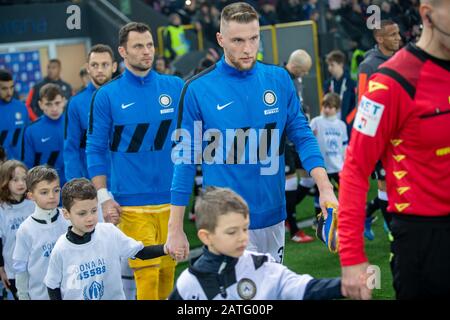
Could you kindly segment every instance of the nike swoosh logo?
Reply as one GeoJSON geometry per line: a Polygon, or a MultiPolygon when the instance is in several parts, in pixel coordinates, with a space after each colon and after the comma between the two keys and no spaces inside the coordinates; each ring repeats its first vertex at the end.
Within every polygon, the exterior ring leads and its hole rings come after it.
{"type": "Polygon", "coordinates": [[[135,104],[136,103],[131,103],[126,105],[122,104],[121,107],[122,109],[126,109],[131,106],[135,104]]]}
{"type": "Polygon", "coordinates": [[[51,139],[51,137],[47,137],[49,138],[42,138],[41,141],[43,143],[45,143],[51,139]]]}
{"type": "Polygon", "coordinates": [[[222,106],[221,107],[218,103],[217,107],[217,111],[218,109],[219,111],[225,108],[235,102],[233,101],[231,102],[230,102],[222,106]]]}

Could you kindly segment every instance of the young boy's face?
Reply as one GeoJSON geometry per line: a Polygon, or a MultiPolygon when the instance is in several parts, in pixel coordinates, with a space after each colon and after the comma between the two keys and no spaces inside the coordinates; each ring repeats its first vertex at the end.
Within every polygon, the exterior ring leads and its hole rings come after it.
{"type": "Polygon", "coordinates": [[[87,233],[92,232],[98,222],[98,202],[97,198],[90,200],[75,200],[70,210],[63,209],[64,215],[66,219],[71,221],[72,227],[72,232],[82,236],[87,233]]]}
{"type": "Polygon", "coordinates": [[[343,64],[338,63],[334,61],[330,61],[328,64],[328,70],[332,76],[336,78],[336,77],[342,73],[343,69],[343,64]]]}
{"type": "Polygon", "coordinates": [[[57,95],[54,99],[50,101],[46,98],[44,97],[40,100],[39,101],[39,105],[44,114],[48,117],[53,120],[58,120],[62,114],[64,110],[65,104],[66,106],[66,98],[60,95],[57,95]]]}
{"type": "Polygon", "coordinates": [[[337,109],[329,104],[325,103],[323,105],[322,111],[324,116],[327,117],[331,117],[336,115],[337,113],[337,109]]]}
{"type": "Polygon", "coordinates": [[[241,256],[246,248],[248,243],[248,237],[249,217],[244,218],[242,214],[231,212],[227,214],[219,216],[214,233],[206,231],[205,236],[200,238],[208,247],[211,252],[218,255],[225,255],[236,258],[241,256]]]}
{"type": "Polygon", "coordinates": [[[60,193],[61,189],[59,180],[55,180],[50,182],[48,181],[42,181],[38,183],[34,186],[33,190],[29,192],[29,198],[35,201],[38,207],[45,210],[51,210],[56,209],[60,201],[60,193]]]}

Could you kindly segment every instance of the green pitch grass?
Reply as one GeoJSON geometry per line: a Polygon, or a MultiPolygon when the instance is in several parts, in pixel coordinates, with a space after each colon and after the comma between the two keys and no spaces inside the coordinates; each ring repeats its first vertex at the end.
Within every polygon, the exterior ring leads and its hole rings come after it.
{"type": "MultiPolygon", "coordinates": [[[[286,245],[284,259],[284,264],[293,271],[304,274],[309,274],[315,277],[339,277],[341,272],[338,255],[330,253],[326,248],[323,243],[316,239],[313,243],[299,244],[290,240],[289,233],[286,233],[286,245]]],[[[378,266],[381,272],[380,277],[380,289],[373,290],[373,299],[394,299],[395,295],[392,286],[392,276],[389,264],[390,248],[390,244],[386,234],[383,228],[383,220],[381,212],[377,210],[376,215],[378,218],[373,225],[373,230],[376,238],[372,241],[365,240],[366,252],[371,264],[378,266]]],[[[314,213],[314,209],[313,202],[311,197],[307,197],[301,204],[297,206],[297,220],[300,221],[313,217],[314,213]]],[[[185,217],[185,231],[189,240],[191,250],[202,245],[196,235],[195,224],[187,219],[188,215],[186,212],[185,217]]],[[[371,199],[376,195],[376,181],[371,181],[371,186],[368,198],[371,199]]],[[[189,265],[185,262],[178,265],[176,271],[176,279],[182,271],[189,265]]],[[[314,231],[310,226],[304,230],[308,234],[315,237],[314,231]]]]}

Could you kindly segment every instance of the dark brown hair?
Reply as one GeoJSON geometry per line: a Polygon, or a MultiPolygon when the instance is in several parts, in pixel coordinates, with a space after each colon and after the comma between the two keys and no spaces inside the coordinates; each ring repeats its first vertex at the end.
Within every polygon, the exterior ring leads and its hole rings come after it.
{"type": "Polygon", "coordinates": [[[75,202],[76,201],[88,200],[92,200],[97,198],[97,192],[95,187],[91,181],[85,178],[77,178],[71,180],[64,185],[62,189],[62,204],[65,209],[70,212],[70,210],[75,202]]]}
{"type": "Polygon", "coordinates": [[[112,61],[114,61],[114,55],[113,51],[110,46],[102,44],[95,44],[90,50],[88,54],[88,58],[87,61],[89,61],[92,53],[109,53],[109,54],[111,57],[112,61]]]}
{"type": "Polygon", "coordinates": [[[332,62],[336,62],[336,63],[344,65],[346,60],[346,56],[345,55],[342,51],[338,50],[334,50],[329,53],[328,53],[326,57],[326,61],[328,64],[332,62]]]}
{"type": "Polygon", "coordinates": [[[53,59],[49,60],[48,64],[52,64],[53,63],[58,64],[59,67],[61,67],[61,62],[60,60],[55,58],[56,59],[53,59]]]}
{"type": "Polygon", "coordinates": [[[340,97],[337,93],[331,92],[330,92],[326,94],[325,95],[323,98],[322,105],[327,105],[335,108],[338,110],[339,110],[341,105],[341,101],[340,97]]]}
{"type": "Polygon", "coordinates": [[[13,81],[13,77],[11,72],[8,70],[4,69],[0,69],[0,81],[5,81],[3,82],[9,81],[13,81]]]}
{"type": "Polygon", "coordinates": [[[48,83],[41,88],[39,92],[39,98],[41,101],[45,98],[49,101],[53,101],[59,94],[61,97],[65,97],[59,85],[51,83],[48,83]]]}
{"type": "Polygon", "coordinates": [[[40,165],[42,166],[37,166],[33,168],[28,172],[26,182],[28,191],[33,192],[34,189],[36,185],[40,182],[44,181],[48,182],[59,181],[59,177],[57,171],[54,169],[46,165],[40,165]]]}
{"type": "Polygon", "coordinates": [[[243,198],[230,189],[226,188],[213,187],[209,187],[197,198],[195,207],[196,221],[196,226],[198,230],[205,229],[211,232],[215,230],[219,216],[227,214],[231,212],[241,214],[246,218],[249,214],[249,209],[247,204],[243,198]]]}
{"type": "Polygon", "coordinates": [[[19,161],[15,160],[9,160],[0,165],[0,204],[6,203],[10,203],[11,197],[11,193],[9,189],[9,184],[10,180],[14,178],[14,173],[16,168],[23,168],[27,173],[28,169],[25,164],[19,161]]]}
{"type": "Polygon", "coordinates": [[[127,42],[128,42],[128,36],[130,32],[134,31],[140,33],[150,32],[151,34],[151,30],[150,28],[147,24],[138,22],[130,22],[121,28],[119,32],[119,44],[120,46],[125,47],[127,42]]]}
{"type": "Polygon", "coordinates": [[[385,19],[380,21],[380,28],[378,29],[374,29],[373,32],[373,36],[376,37],[381,33],[385,32],[384,31],[383,29],[387,26],[391,25],[395,25],[397,23],[391,20],[385,19]]]}

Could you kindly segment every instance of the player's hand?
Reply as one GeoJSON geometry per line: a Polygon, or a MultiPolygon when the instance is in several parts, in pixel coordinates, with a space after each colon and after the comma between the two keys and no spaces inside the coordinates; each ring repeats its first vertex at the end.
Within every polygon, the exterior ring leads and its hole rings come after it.
{"type": "Polygon", "coordinates": [[[341,288],[342,294],[346,297],[353,299],[362,300],[367,300],[371,299],[372,294],[372,290],[367,286],[367,280],[369,276],[367,271],[370,263],[366,262],[361,264],[350,266],[342,267],[342,273],[341,288]]]}
{"type": "Polygon", "coordinates": [[[178,261],[186,260],[189,255],[189,244],[185,233],[181,228],[176,230],[169,230],[167,238],[166,246],[170,256],[178,261]]]}
{"type": "Polygon", "coordinates": [[[112,223],[116,225],[120,223],[120,216],[122,212],[122,210],[120,206],[115,200],[111,199],[108,200],[102,203],[102,210],[105,223],[106,222],[112,223]]]}
{"type": "Polygon", "coordinates": [[[8,278],[6,273],[3,267],[0,267],[0,274],[1,280],[4,286],[4,287],[9,289],[11,285],[8,278]]]}
{"type": "Polygon", "coordinates": [[[321,210],[324,214],[325,216],[325,220],[327,217],[327,206],[331,206],[335,208],[337,211],[338,207],[338,201],[336,197],[332,187],[323,190],[319,190],[320,194],[319,199],[321,210]]]}
{"type": "Polygon", "coordinates": [[[189,257],[185,255],[185,251],[184,249],[181,249],[177,250],[174,254],[173,259],[174,259],[178,262],[186,260],[189,257]]]}

